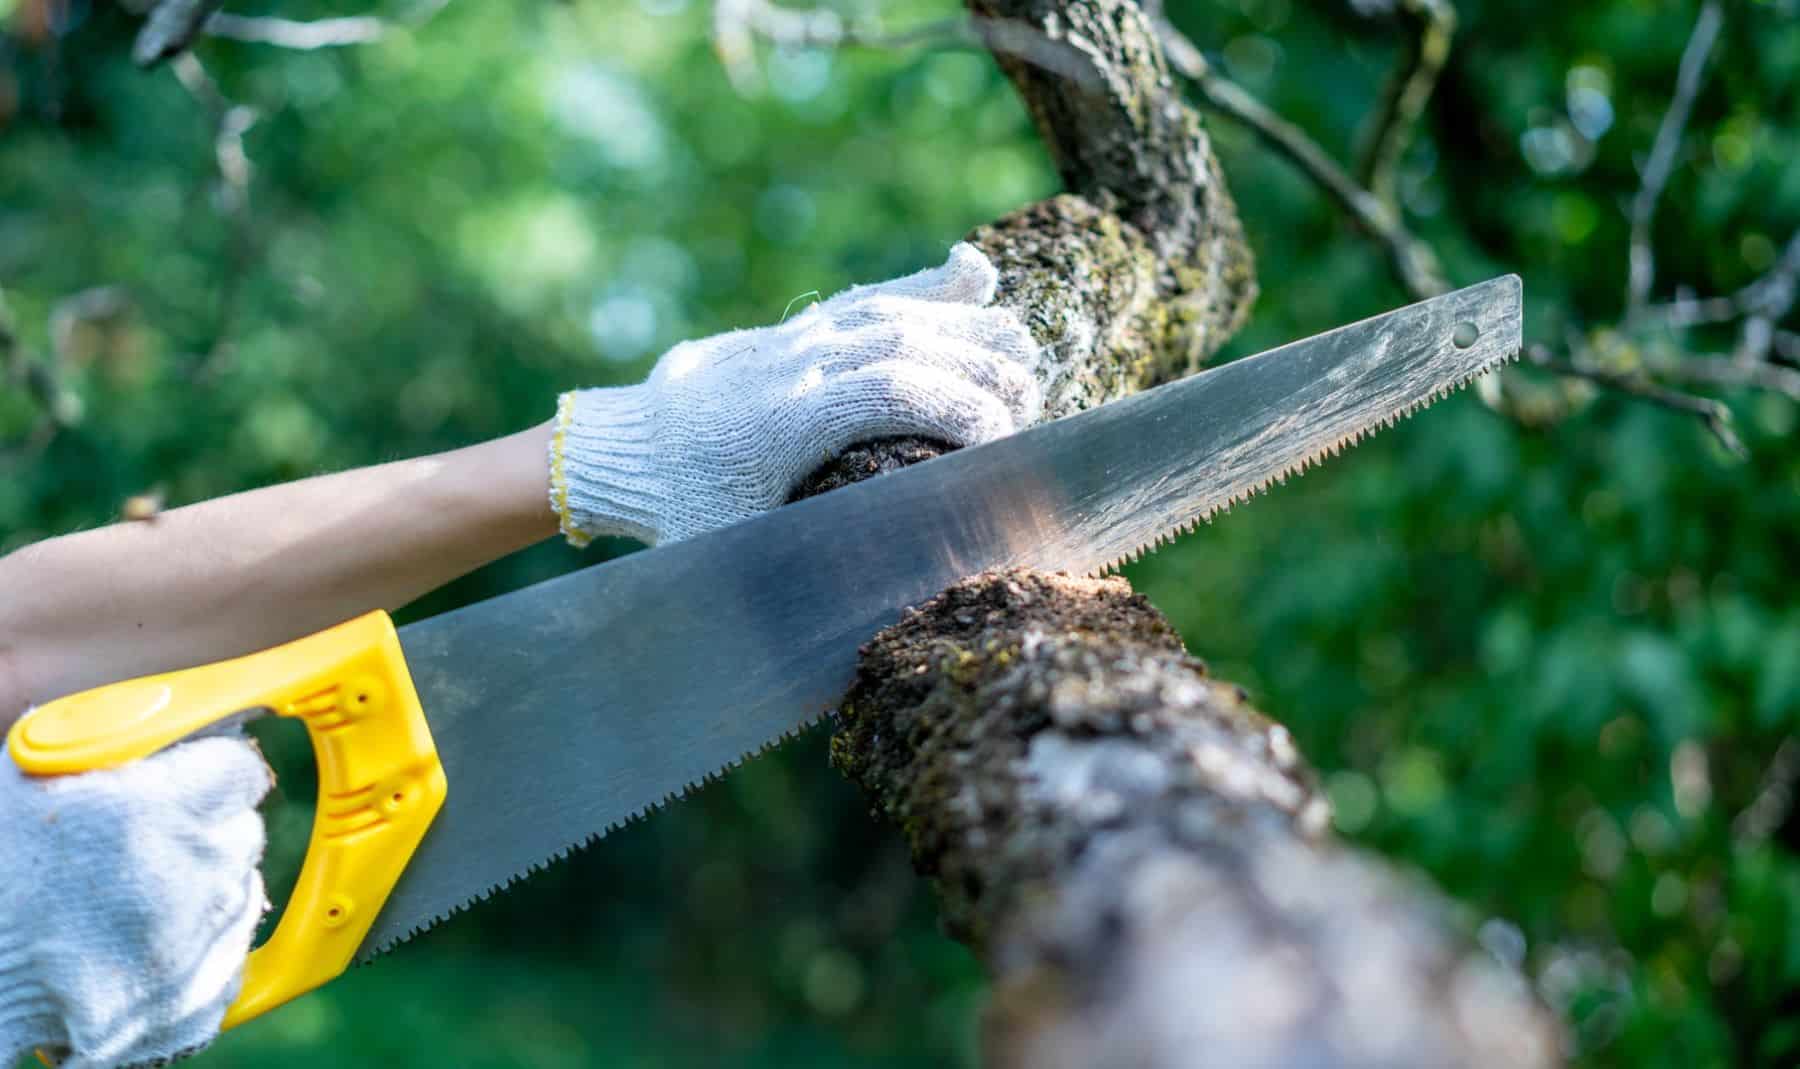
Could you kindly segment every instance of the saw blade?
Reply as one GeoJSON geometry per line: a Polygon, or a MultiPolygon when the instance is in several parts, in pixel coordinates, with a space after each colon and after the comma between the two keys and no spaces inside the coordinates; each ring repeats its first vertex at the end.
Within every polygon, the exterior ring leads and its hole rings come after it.
{"type": "Polygon", "coordinates": [[[405,627],[400,636],[450,783],[448,802],[363,945],[359,961],[374,956],[804,729],[828,711],[852,682],[859,647],[914,606],[970,574],[1012,567],[1096,574],[1384,427],[1518,354],[1521,283],[1510,275],[1231,363],[1107,405],[788,506],[693,539],[634,554],[405,627]]]}

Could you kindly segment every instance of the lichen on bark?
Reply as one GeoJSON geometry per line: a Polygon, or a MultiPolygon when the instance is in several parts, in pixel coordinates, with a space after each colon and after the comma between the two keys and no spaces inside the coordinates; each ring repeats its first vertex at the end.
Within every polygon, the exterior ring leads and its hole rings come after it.
{"type": "MultiPolygon", "coordinates": [[[[1133,0],[970,0],[978,25],[1031,45],[998,50],[1001,65],[1020,91],[1065,183],[1066,192],[1016,211],[967,235],[992,258],[1000,273],[1000,303],[1018,310],[1044,349],[1036,370],[1045,393],[1044,419],[1062,417],[1199,369],[1245,321],[1256,294],[1253,260],[1234,205],[1198,114],[1177,91],[1148,19],[1133,0]],[[1044,49],[1054,52],[1055,63],[1040,63],[1044,49]]],[[[867,449],[849,453],[819,474],[833,485],[865,476],[872,457],[867,449]]],[[[943,447],[925,445],[931,456],[943,447]]]]}
{"type": "MultiPolygon", "coordinates": [[[[1083,1066],[1539,1066],[1558,1060],[1556,1029],[1513,972],[1487,959],[1430,889],[1330,839],[1327,802],[1289,735],[1186,653],[1165,619],[1122,581],[1017,573],[966,579],[871,642],[844,703],[832,759],[904,833],[917,867],[939,887],[948,929],[973,947],[995,980],[983,1041],[990,1066],[1042,1069],[1083,1066]]],[[[1235,210],[1197,115],[1175,93],[1150,24],[1134,0],[968,0],[1034,118],[1068,189],[972,233],[1001,271],[1000,301],[1018,310],[1044,348],[1038,367],[1049,419],[1068,415],[1196,370],[1242,324],[1255,294],[1254,271],[1235,210]]],[[[938,454],[942,443],[890,438],[849,449],[795,492],[804,497],[938,454]]]]}
{"type": "Polygon", "coordinates": [[[938,888],[947,926],[986,962],[995,983],[984,1034],[987,1064],[997,1067],[1155,1066],[1541,1066],[1557,1058],[1556,1033],[1515,975],[1472,945],[1429,890],[1332,842],[1319,783],[1285,729],[1250,707],[1242,689],[1211,679],[1159,613],[1121,579],[1096,580],[1018,572],[966,579],[887,630],[867,647],[833,742],[833,760],[904,833],[916,865],[938,888]]]}
{"type": "Polygon", "coordinates": [[[1016,41],[1029,32],[1037,47],[996,49],[997,58],[1025,101],[1063,179],[1066,193],[977,230],[973,236],[1001,268],[1003,301],[1024,309],[1050,355],[1047,378],[1048,416],[1054,418],[1196,370],[1244,322],[1256,293],[1253,263],[1233,202],[1199,117],[1176,90],[1152,24],[1134,0],[969,0],[987,34],[1016,41]]]}

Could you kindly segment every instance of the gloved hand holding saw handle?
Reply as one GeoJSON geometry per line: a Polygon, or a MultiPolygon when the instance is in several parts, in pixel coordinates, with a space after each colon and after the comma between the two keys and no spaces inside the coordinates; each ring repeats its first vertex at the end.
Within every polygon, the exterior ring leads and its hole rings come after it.
{"type": "MultiPolygon", "coordinates": [[[[944,265],[883,284],[853,288],[779,324],[682,344],[665,355],[642,385],[566,393],[551,424],[467,449],[268,488],[170,511],[150,523],[122,524],[40,543],[0,559],[0,731],[30,706],[96,685],[264,650],[376,608],[394,609],[470,570],[560,530],[577,545],[603,533],[659,542],[688,537],[780,504],[798,481],[843,446],[886,435],[918,434],[965,446],[1005,435],[1036,419],[1040,409],[1033,339],[1013,314],[993,307],[996,270],[972,245],[957,245],[944,265]]],[[[0,1059],[38,1048],[66,1056],[74,1068],[164,1061],[210,1043],[239,987],[241,966],[265,903],[258,866],[265,838],[255,807],[269,788],[269,773],[249,742],[228,732],[192,740],[117,770],[36,780],[0,758],[0,1059]]]]}

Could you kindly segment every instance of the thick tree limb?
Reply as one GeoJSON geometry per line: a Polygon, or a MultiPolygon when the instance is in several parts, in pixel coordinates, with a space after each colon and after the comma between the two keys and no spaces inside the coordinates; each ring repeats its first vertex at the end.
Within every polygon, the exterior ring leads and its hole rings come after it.
{"type": "MultiPolygon", "coordinates": [[[[1328,808],[1286,731],[1246,707],[1240,690],[1208,680],[1159,615],[1120,580],[1094,581],[1022,573],[963,582],[868,646],[834,744],[834,759],[905,833],[916,864],[941,889],[948,925],[980,954],[996,980],[985,1040],[992,1066],[1541,1065],[1557,1058],[1555,1031],[1515,976],[1475,952],[1431,892],[1328,841],[1328,808]]],[[[1253,271],[1232,204],[1198,119],[1173,90],[1152,23],[1131,0],[970,0],[979,25],[1025,26],[1081,61],[1089,76],[1064,80],[1024,58],[998,53],[1038,124],[1069,191],[973,233],[1001,269],[1002,300],[1018,308],[1047,350],[1039,368],[1052,416],[1064,415],[1193,371],[1240,325],[1254,293],[1253,271]]],[[[932,443],[893,440],[851,451],[801,489],[813,493],[934,454],[932,443]]]]}
{"type": "MultiPolygon", "coordinates": [[[[975,27],[997,40],[1000,63],[1021,90],[1069,191],[1014,213],[969,235],[1001,270],[1001,301],[1018,309],[1046,350],[1037,371],[1045,389],[1047,419],[1069,414],[1194,371],[1243,324],[1256,293],[1253,264],[1230,196],[1198,117],[1175,91],[1152,25],[1131,0],[972,0],[975,27]],[[1015,46],[1027,37],[1039,43],[1028,51],[1015,46]],[[1060,57],[1053,65],[1041,61],[1046,50],[1060,57]]],[[[796,493],[796,497],[941,452],[936,443],[898,438],[851,449],[796,493]]]]}
{"type": "Polygon", "coordinates": [[[904,832],[916,863],[939,886],[949,927],[987,962],[996,983],[985,1032],[987,1063],[997,1069],[1114,1066],[1543,1066],[1558,1060],[1555,1029],[1527,995],[1521,979],[1461,937],[1438,898],[1382,864],[1330,843],[1328,805],[1285,729],[1248,707],[1242,690],[1210,679],[1158,613],[1122,581],[1017,574],[971,578],[948,591],[868,646],[833,746],[834,759],[904,832]]]}

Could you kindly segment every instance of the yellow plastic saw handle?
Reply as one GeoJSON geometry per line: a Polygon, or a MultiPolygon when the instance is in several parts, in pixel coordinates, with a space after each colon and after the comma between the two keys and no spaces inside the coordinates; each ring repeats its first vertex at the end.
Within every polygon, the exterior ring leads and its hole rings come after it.
{"type": "Polygon", "coordinates": [[[216,664],[113,684],[50,702],[19,721],[9,734],[10,753],[21,770],[36,775],[63,775],[114,767],[144,758],[234,714],[261,708],[304,721],[312,741],[319,775],[318,803],[309,848],[295,891],[272,937],[248,959],[242,990],[224,1018],[224,1029],[236,1026],[333,979],[348,966],[446,797],[447,784],[391,620],[379,611],[280,647],[216,664]]]}

